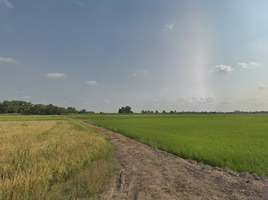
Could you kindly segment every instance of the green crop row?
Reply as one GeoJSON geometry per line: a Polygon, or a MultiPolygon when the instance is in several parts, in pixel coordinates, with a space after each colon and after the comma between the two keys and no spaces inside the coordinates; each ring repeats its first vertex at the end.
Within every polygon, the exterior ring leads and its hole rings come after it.
{"type": "Polygon", "coordinates": [[[233,169],[239,172],[245,172],[255,173],[264,177],[268,177],[268,115],[228,115],[223,115],[117,115],[73,116],[73,118],[78,118],[92,124],[117,132],[146,144],[166,151],[184,158],[191,159],[213,166],[226,167],[233,169]]]}

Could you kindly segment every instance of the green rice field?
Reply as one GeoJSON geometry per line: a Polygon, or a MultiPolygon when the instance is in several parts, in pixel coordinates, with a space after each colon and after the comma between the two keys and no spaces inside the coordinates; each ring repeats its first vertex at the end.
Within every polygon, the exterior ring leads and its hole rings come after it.
{"type": "Polygon", "coordinates": [[[232,114],[212,115],[160,115],[99,115],[69,116],[117,132],[141,142],[179,156],[183,158],[192,159],[212,166],[227,167],[235,170],[238,172],[246,172],[255,173],[263,177],[268,177],[268,115],[236,115],[232,114]]]}

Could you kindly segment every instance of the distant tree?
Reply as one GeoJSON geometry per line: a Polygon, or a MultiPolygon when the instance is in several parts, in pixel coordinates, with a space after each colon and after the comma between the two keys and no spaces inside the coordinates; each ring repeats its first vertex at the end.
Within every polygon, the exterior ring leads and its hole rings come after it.
{"type": "Polygon", "coordinates": [[[75,108],[71,107],[70,106],[67,110],[63,107],[54,106],[53,104],[46,105],[40,104],[35,104],[35,105],[30,102],[21,101],[15,100],[10,101],[4,100],[6,101],[0,102],[0,113],[18,113],[28,115],[32,115],[30,114],[37,115],[59,115],[71,113],[78,113],[78,112],[75,108]]]}
{"type": "Polygon", "coordinates": [[[45,106],[47,116],[48,115],[52,115],[56,114],[57,110],[57,108],[52,104],[48,104],[50,105],[45,106]]]}
{"type": "Polygon", "coordinates": [[[170,114],[173,114],[174,112],[175,111],[170,111],[170,114]]]}
{"type": "Polygon", "coordinates": [[[1,108],[1,112],[4,113],[20,113],[22,109],[22,104],[23,104],[22,102],[24,101],[18,101],[12,100],[14,101],[8,101],[6,100],[2,102],[1,108]]]}
{"type": "Polygon", "coordinates": [[[129,106],[125,106],[127,107],[123,107],[120,109],[119,107],[118,113],[133,113],[133,111],[131,111],[131,107],[129,106]]]}
{"type": "Polygon", "coordinates": [[[68,107],[67,110],[69,113],[78,113],[78,111],[73,107],[68,107]]]}
{"type": "Polygon", "coordinates": [[[167,112],[164,110],[161,112],[164,114],[167,112]]]}
{"type": "Polygon", "coordinates": [[[155,112],[157,115],[159,113],[157,109],[155,112]]]}
{"type": "Polygon", "coordinates": [[[86,109],[83,109],[78,112],[80,113],[86,113],[87,112],[86,109]]]}
{"type": "Polygon", "coordinates": [[[47,114],[46,110],[46,106],[42,104],[36,104],[31,108],[30,113],[30,114],[43,115],[47,114]]]}

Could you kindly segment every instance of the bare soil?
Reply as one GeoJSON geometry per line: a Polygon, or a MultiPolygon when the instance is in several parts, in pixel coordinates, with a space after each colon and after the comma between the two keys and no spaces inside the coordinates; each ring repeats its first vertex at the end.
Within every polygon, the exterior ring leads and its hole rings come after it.
{"type": "Polygon", "coordinates": [[[251,175],[247,173],[237,173],[231,170],[208,166],[191,160],[186,160],[168,153],[148,146],[117,133],[112,132],[103,128],[89,125],[93,130],[107,138],[109,143],[115,147],[117,152],[117,158],[122,166],[117,176],[111,182],[109,189],[98,198],[102,200],[134,200],[138,199],[143,200],[151,200],[187,199],[194,200],[215,199],[250,199],[255,200],[262,199],[268,199],[268,180],[255,175],[251,175]]]}

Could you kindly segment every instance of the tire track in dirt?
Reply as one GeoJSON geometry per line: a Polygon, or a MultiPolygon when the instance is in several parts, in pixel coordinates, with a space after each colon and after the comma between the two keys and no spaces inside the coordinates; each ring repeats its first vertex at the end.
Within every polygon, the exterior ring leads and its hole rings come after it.
{"type": "Polygon", "coordinates": [[[264,179],[257,176],[246,173],[237,173],[233,171],[201,164],[191,160],[186,160],[168,153],[148,146],[126,137],[120,134],[107,130],[103,128],[87,124],[91,128],[104,137],[109,138],[108,142],[116,148],[117,158],[122,166],[117,177],[113,179],[108,190],[100,196],[100,200],[153,200],[186,199],[196,200],[213,199],[228,199],[232,200],[239,199],[250,199],[254,200],[263,199],[268,199],[268,179],[264,179]]]}

